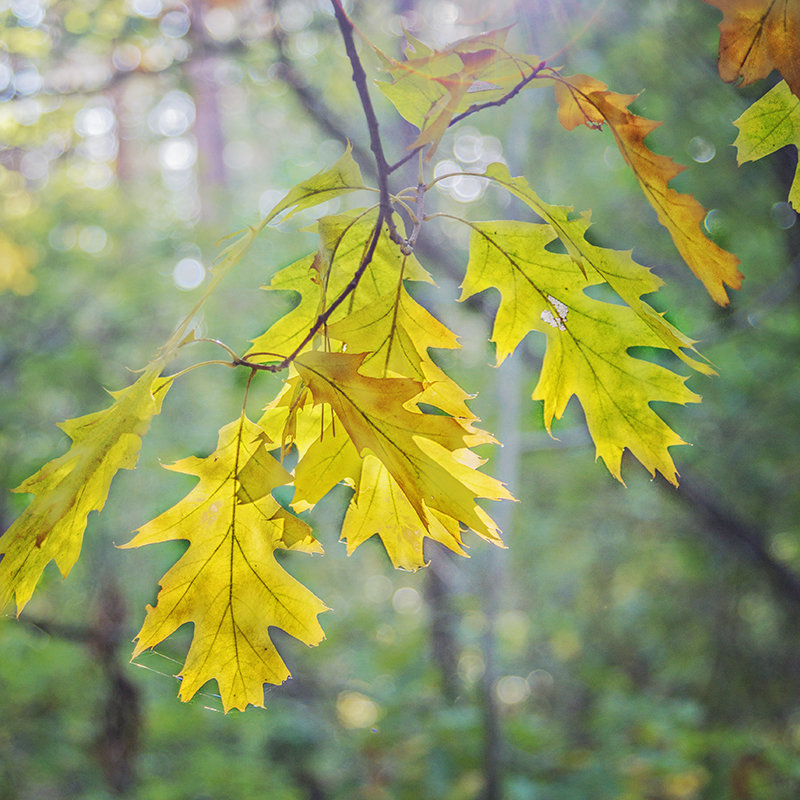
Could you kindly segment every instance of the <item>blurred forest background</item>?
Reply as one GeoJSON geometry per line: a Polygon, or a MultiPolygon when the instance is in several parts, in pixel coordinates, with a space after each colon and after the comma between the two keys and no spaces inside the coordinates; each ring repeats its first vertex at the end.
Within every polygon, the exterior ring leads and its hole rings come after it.
{"type": "MultiPolygon", "coordinates": [[[[736,168],[732,120],[768,88],[768,81],[743,90],[722,84],[715,71],[719,13],[697,0],[353,0],[345,5],[360,30],[387,53],[400,55],[404,28],[433,46],[511,23],[514,46],[639,96],[635,111],[667,122],[650,137],[649,146],[691,166],[673,183],[711,209],[704,225],[715,240],[741,257],[747,281],[727,309],[717,308],[682,263],[623,164],[609,133],[561,130],[549,93],[528,92],[449,131],[435,159],[467,170],[501,158],[546,200],[591,210],[601,245],[633,251],[670,283],[654,300],[718,367],[720,377],[690,379],[703,405],[662,409],[692,447],[674,451],[683,482],[677,491],[628,461],[620,486],[595,459],[578,407],[572,407],[552,440],[542,429],[540,408],[529,400],[543,349],[535,337],[500,369],[493,369],[486,310],[499,299],[491,291],[470,307],[453,304],[466,260],[460,230],[426,225],[417,252],[441,288],[419,296],[460,335],[465,348],[442,359],[457,381],[478,395],[472,406],[506,447],[485,454],[521,502],[494,508],[510,549],[503,552],[473,540],[469,561],[431,547],[427,571],[395,574],[379,545],[368,543],[349,559],[336,541],[346,493],[333,493],[312,518],[328,556],[298,561],[291,571],[335,610],[321,619],[328,638],[317,649],[278,639],[295,678],[266,692],[267,709],[223,715],[213,684],[187,705],[175,699],[186,639],[182,632],[130,664],[131,642],[179,544],[121,552],[130,532],[175,502],[193,484],[158,465],[213,450],[218,428],[238,415],[245,375],[212,366],[178,381],[144,444],[138,470],[119,474],[104,512],[90,517],[82,558],[65,582],[52,565],[19,621],[8,606],[0,619],[0,800],[140,798],[144,800],[420,800],[697,800],[792,800],[800,795],[800,509],[798,446],[800,442],[800,227],[786,200],[795,151],[736,168]]],[[[327,0],[249,0],[184,4],[176,0],[0,0],[0,484],[0,522],[4,531],[28,500],[6,491],[66,448],[55,422],[107,406],[106,390],[126,386],[199,295],[222,236],[258,220],[292,185],[334,162],[349,137],[366,176],[371,169],[362,114],[327,0]]],[[[265,233],[205,309],[202,328],[240,351],[293,301],[259,289],[276,270],[315,247],[302,230],[334,202],[265,233]]],[[[438,191],[440,207],[487,220],[526,212],[467,176],[438,191]]],[[[399,157],[414,135],[375,91],[390,159],[399,157]]],[[[250,400],[257,409],[278,385],[264,380],[250,400]]]]}

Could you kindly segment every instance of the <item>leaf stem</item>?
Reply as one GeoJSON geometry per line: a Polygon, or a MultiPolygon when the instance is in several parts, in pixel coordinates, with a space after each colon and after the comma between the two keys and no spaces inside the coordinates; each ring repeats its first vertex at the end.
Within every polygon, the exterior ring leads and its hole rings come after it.
{"type": "Polygon", "coordinates": [[[186,344],[190,344],[196,342],[203,342],[215,344],[225,350],[231,357],[235,359],[237,355],[231,348],[220,340],[214,338],[202,337],[200,338],[196,338],[186,344]]]}
{"type": "Polygon", "coordinates": [[[174,380],[198,368],[211,365],[220,365],[230,367],[230,368],[238,366],[237,361],[227,361],[219,359],[209,360],[191,365],[169,376],[168,375],[169,380],[174,380]]]}

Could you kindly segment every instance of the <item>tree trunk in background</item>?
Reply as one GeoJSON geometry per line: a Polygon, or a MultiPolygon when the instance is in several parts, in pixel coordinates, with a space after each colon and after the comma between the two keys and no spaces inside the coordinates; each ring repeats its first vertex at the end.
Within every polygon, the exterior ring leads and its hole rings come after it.
{"type": "Polygon", "coordinates": [[[101,728],[97,735],[94,750],[109,788],[114,796],[127,796],[134,790],[136,785],[136,763],[140,745],[141,714],[139,691],[127,676],[127,659],[121,660],[119,651],[127,628],[125,601],[116,584],[110,579],[106,579],[99,596],[95,622],[89,642],[92,651],[104,670],[107,682],[107,692],[101,728]]]}
{"type": "Polygon", "coordinates": [[[220,86],[216,76],[218,58],[203,51],[209,47],[203,24],[203,18],[206,8],[206,3],[193,4],[192,26],[190,34],[193,46],[197,52],[187,64],[187,73],[195,106],[195,118],[194,131],[197,143],[197,166],[202,222],[213,223],[218,217],[218,190],[227,186],[227,174],[223,157],[225,139],[222,127],[219,99],[220,86]]]}
{"type": "MultiPolygon", "coordinates": [[[[447,703],[452,704],[459,696],[458,665],[459,645],[457,631],[458,617],[452,606],[453,591],[450,574],[453,567],[453,554],[443,547],[426,547],[429,564],[426,574],[425,594],[430,616],[430,644],[432,659],[439,669],[441,693],[447,703]]],[[[425,546],[432,544],[429,539],[425,546]]]]}
{"type": "MultiPolygon", "coordinates": [[[[503,795],[502,785],[504,754],[504,743],[497,695],[495,690],[499,674],[497,659],[496,624],[504,593],[508,591],[508,577],[506,553],[494,547],[487,547],[484,557],[484,585],[482,589],[486,619],[486,626],[482,646],[485,668],[481,684],[484,727],[484,786],[481,800],[499,800],[503,795]]],[[[503,410],[497,417],[495,434],[504,447],[499,449],[494,472],[496,476],[513,490],[519,481],[521,397],[521,356],[508,358],[497,370],[495,382],[495,407],[503,410]]],[[[492,513],[506,541],[511,540],[515,508],[512,502],[502,502],[492,513]]]]}

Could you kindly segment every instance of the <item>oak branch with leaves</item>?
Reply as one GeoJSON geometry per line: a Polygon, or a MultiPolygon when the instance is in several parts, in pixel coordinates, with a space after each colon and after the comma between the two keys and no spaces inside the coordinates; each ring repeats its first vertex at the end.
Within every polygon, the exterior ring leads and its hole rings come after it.
{"type": "MultiPolygon", "coordinates": [[[[432,217],[448,217],[432,208],[430,189],[447,176],[431,177],[430,160],[446,130],[485,109],[506,105],[523,91],[552,90],[558,122],[568,131],[584,125],[612,138],[687,265],[719,305],[742,283],[737,258],[706,238],[701,225],[707,211],[692,197],[668,187],[682,167],[644,144],[657,124],[630,111],[635,96],[619,94],[589,75],[569,75],[534,56],[508,51],[506,28],[472,37],[437,51],[407,35],[406,58],[398,61],[371,47],[383,70],[377,88],[419,133],[407,152],[394,163],[388,161],[351,21],[337,0],[331,1],[369,132],[378,186],[367,186],[349,148],[334,165],[294,187],[258,224],[244,230],[220,255],[205,294],[131,386],[114,394],[111,407],[61,424],[72,446],[16,488],[34,498],[0,540],[0,607],[14,598],[21,613],[50,560],[67,576],[79,556],[88,514],[102,509],[115,473],[136,465],[142,438],[180,373],[169,374],[169,364],[196,340],[193,321],[203,304],[271,222],[352,192],[371,192],[375,204],[318,219],[316,249],[274,275],[267,289],[299,293],[299,303],[238,354],[219,341],[229,358],[213,361],[249,371],[247,390],[263,371],[285,373],[283,388],[255,422],[242,413],[220,430],[217,449],[206,458],[188,457],[167,468],[198,478],[187,497],[140,529],[125,548],[185,539],[190,546],[163,578],[155,606],[149,608],[133,656],[155,646],[185,623],[193,623],[193,637],[181,675],[180,698],[188,701],[208,680],[217,680],[225,710],[263,705],[265,683],[282,683],[290,674],[267,633],[271,625],[312,646],[324,639],[318,618],[327,606],[276,561],[277,549],[321,555],[323,549],[299,514],[311,509],[338,483],[353,489],[340,534],[350,553],[370,537],[379,536],[394,566],[411,570],[424,566],[423,543],[427,537],[460,554],[466,528],[493,544],[502,545],[498,528],[478,500],[513,500],[506,486],[482,472],[475,446],[494,442],[466,403],[471,396],[438,366],[430,351],[458,348],[457,336],[414,299],[406,284],[434,281],[435,265],[419,263],[414,250],[421,229],[432,217]],[[392,185],[399,168],[413,159],[418,164],[418,182],[405,188],[392,185]],[[279,485],[294,487],[288,508],[272,496],[279,485]],[[292,472],[282,462],[289,451],[294,453],[292,472]]],[[[622,452],[628,449],[650,473],[678,482],[669,448],[684,442],[650,406],[657,401],[685,404],[701,399],[686,386],[686,376],[630,353],[633,347],[669,350],[688,368],[707,375],[714,372],[689,339],[642,298],[660,288],[662,280],[626,253],[592,244],[589,212],[550,204],[504,163],[492,163],[479,177],[523,201],[536,221],[447,219],[469,229],[469,255],[459,300],[493,288],[501,293],[491,335],[499,364],[534,330],[546,336],[546,353],[533,399],[542,401],[547,430],[575,395],[582,406],[597,455],[620,481],[622,452]],[[586,288],[605,285],[622,303],[595,299],[586,288]]],[[[721,10],[720,72],[723,79],[750,82],[777,68],[786,78],[739,119],[739,161],[763,157],[783,145],[800,143],[800,1],[707,0],[721,10]]],[[[795,180],[789,199],[798,209],[800,181],[795,180]]]]}

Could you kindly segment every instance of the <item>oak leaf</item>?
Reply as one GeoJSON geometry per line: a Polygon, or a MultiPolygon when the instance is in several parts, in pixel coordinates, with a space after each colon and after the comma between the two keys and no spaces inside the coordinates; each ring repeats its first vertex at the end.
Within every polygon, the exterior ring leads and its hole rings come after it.
{"type": "Polygon", "coordinates": [[[530,62],[534,57],[513,56],[504,48],[508,28],[502,28],[461,40],[440,51],[433,50],[412,37],[406,49],[406,60],[400,61],[390,58],[376,50],[392,80],[388,82],[378,82],[378,86],[403,117],[421,130],[420,134],[408,149],[430,146],[426,155],[429,160],[455,115],[475,104],[499,99],[534,68],[530,62]]]}
{"type": "Polygon", "coordinates": [[[460,420],[447,415],[421,413],[417,405],[425,387],[418,381],[398,377],[376,378],[359,373],[366,354],[307,352],[297,358],[295,366],[306,391],[300,398],[290,390],[266,412],[266,428],[290,417],[292,396],[298,418],[309,420],[297,425],[298,464],[295,470],[297,490],[293,504],[306,509],[337,482],[344,481],[356,490],[341,533],[350,552],[368,536],[379,534],[394,564],[411,570],[423,565],[422,542],[426,535],[461,553],[459,523],[463,523],[485,539],[500,544],[497,527],[475,499],[513,499],[501,483],[477,470],[482,462],[468,447],[492,438],[472,425],[473,420],[460,420]],[[323,484],[314,485],[314,474],[323,484]],[[370,454],[378,463],[365,459],[370,454]],[[327,469],[320,479],[322,466],[327,469]]]}
{"type": "Polygon", "coordinates": [[[477,419],[465,403],[472,397],[456,384],[430,357],[428,348],[455,349],[460,346],[455,335],[429,312],[412,298],[401,282],[396,291],[388,293],[337,323],[329,326],[327,333],[332,340],[342,342],[347,352],[366,354],[359,373],[373,377],[398,376],[419,380],[425,389],[417,400],[435,406],[448,414],[463,420],[477,419]]]}
{"type": "Polygon", "coordinates": [[[474,499],[479,496],[494,499],[511,497],[498,481],[479,473],[455,476],[465,471],[455,464],[463,465],[452,453],[489,440],[486,434],[476,432],[452,416],[421,413],[414,402],[424,388],[419,382],[403,378],[373,378],[360,374],[359,369],[364,360],[364,354],[309,352],[299,357],[295,363],[297,371],[312,393],[315,403],[325,403],[332,409],[360,454],[367,450],[380,459],[400,486],[422,519],[426,519],[426,506],[436,509],[464,522],[477,532],[486,536],[494,535],[477,511],[474,499]]]}
{"type": "MultiPolygon", "coordinates": [[[[272,291],[292,291],[301,295],[298,304],[253,341],[247,357],[254,361],[287,356],[301,343],[320,315],[330,303],[347,285],[359,267],[366,242],[371,235],[377,215],[376,211],[324,216],[318,221],[319,243],[318,250],[279,271],[265,288],[272,291]]],[[[413,255],[403,254],[384,228],[368,268],[346,303],[337,310],[329,321],[330,325],[369,305],[387,293],[396,292],[399,278],[433,283],[432,278],[413,255]]]]}
{"type": "Polygon", "coordinates": [[[348,556],[373,535],[379,536],[394,567],[414,571],[425,564],[423,545],[425,538],[431,538],[461,555],[465,555],[459,522],[428,507],[427,518],[423,520],[381,461],[369,453],[360,455],[343,425],[335,420],[329,422],[321,434],[320,427],[325,421],[321,405],[314,406],[309,392],[308,404],[302,416],[305,421],[294,440],[300,455],[295,471],[293,509],[301,511],[311,508],[339,482],[356,489],[348,508],[341,528],[341,539],[346,542],[348,556]]]}
{"type": "Polygon", "coordinates": [[[103,509],[112,480],[119,469],[134,469],[143,438],[153,417],[158,413],[172,379],[159,377],[162,363],[157,362],[127,389],[110,393],[115,401],[109,408],[64,422],[60,426],[73,442],[65,454],[49,462],[13,491],[34,494],[31,503],[0,539],[0,609],[15,595],[18,614],[27,604],[46,565],[53,559],[65,578],[79,557],[89,512],[103,509]]]}
{"type": "Polygon", "coordinates": [[[543,368],[532,398],[544,400],[544,422],[549,432],[554,418],[560,418],[573,394],[580,400],[597,453],[612,474],[621,481],[621,459],[625,447],[652,473],[658,472],[675,485],[677,473],[667,448],[684,442],[649,406],[654,401],[685,403],[701,399],[686,387],[684,378],[659,365],[633,357],[627,352],[634,347],[664,347],[663,341],[639,315],[629,306],[593,299],[584,290],[604,282],[599,273],[584,271],[573,257],[546,249],[558,238],[551,225],[512,221],[472,223],[469,261],[462,289],[462,300],[488,288],[497,288],[502,295],[491,337],[497,343],[498,361],[514,350],[528,331],[536,330],[547,335],[547,345],[543,368]]]}
{"type": "Polygon", "coordinates": [[[692,271],[719,305],[726,305],[729,301],[725,287],[740,288],[742,276],[738,269],[739,260],[705,236],[701,227],[707,212],[693,196],[677,192],[667,186],[684,168],[668,157],[655,154],[644,144],[644,139],[661,124],[634,114],[627,109],[636,96],[611,92],[604,83],[585,75],[554,78],[554,88],[560,122],[568,131],[582,124],[596,129],[607,123],[626,162],[632,170],[646,198],[656,212],[659,222],[668,230],[677,249],[692,271]]]}
{"type": "Polygon", "coordinates": [[[299,211],[315,206],[340,195],[365,188],[359,167],[351,155],[351,146],[349,142],[345,152],[328,170],[323,170],[292,188],[270,211],[261,223],[266,225],[283,211],[287,211],[284,221],[299,211]]]}
{"type": "MultiPolygon", "coordinates": [[[[489,164],[484,175],[522,200],[549,225],[586,278],[593,281],[605,281],[610,287],[639,317],[661,341],[661,345],[695,370],[707,375],[716,374],[714,370],[695,349],[695,342],[669,323],[664,316],[643,300],[641,296],[656,292],[664,282],[649,269],[635,262],[630,253],[601,247],[588,241],[586,236],[590,223],[590,212],[582,212],[577,216],[572,207],[552,205],[541,199],[532,189],[524,177],[512,177],[504,163],[489,164]]],[[[499,347],[497,360],[502,361],[508,353],[499,347]]]]}
{"type": "Polygon", "coordinates": [[[263,706],[263,683],[281,684],[290,674],[269,636],[269,626],[278,627],[308,645],[316,645],[325,637],[316,616],[328,608],[308,589],[288,574],[274,558],[277,549],[321,554],[322,549],[306,524],[282,508],[270,493],[275,487],[291,482],[291,476],[267,451],[269,440],[261,428],[244,416],[221,429],[216,451],[206,458],[187,458],[166,468],[200,478],[198,484],[181,502],[141,528],[125,548],[183,539],[190,541],[188,549],[163,578],[155,607],[148,606],[147,616],[138,636],[133,658],[159,643],[188,621],[195,625],[191,645],[181,674],[180,698],[187,702],[207,681],[216,679],[225,712],[232,708],[244,710],[248,704],[263,706]]]}
{"type": "MultiPolygon", "coordinates": [[[[791,93],[786,82],[782,81],[750,106],[734,123],[740,131],[733,145],[737,147],[737,160],[739,164],[759,159],[789,145],[793,146],[800,152],[800,98],[791,93]]],[[[789,200],[796,212],[800,212],[800,165],[799,163],[789,193],[789,200]]]]}
{"type": "MultiPolygon", "coordinates": [[[[394,567],[413,571],[425,564],[423,545],[426,537],[438,542],[459,555],[466,556],[458,520],[428,507],[424,521],[384,464],[377,458],[368,453],[364,456],[356,483],[356,492],[347,510],[342,528],[342,539],[346,541],[348,555],[370,537],[377,534],[381,540],[394,567]]],[[[496,544],[500,544],[500,539],[493,536],[488,538],[496,544]]]]}
{"type": "Polygon", "coordinates": [[[718,68],[721,78],[727,82],[734,82],[741,78],[741,84],[746,85],[768,76],[773,69],[778,70],[795,96],[800,97],[800,0],[703,0],[708,4],[723,12],[723,18],[719,25],[720,31],[718,68]]]}

